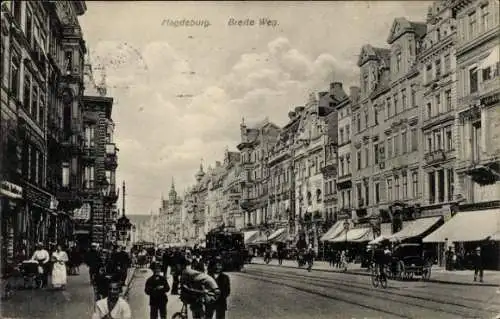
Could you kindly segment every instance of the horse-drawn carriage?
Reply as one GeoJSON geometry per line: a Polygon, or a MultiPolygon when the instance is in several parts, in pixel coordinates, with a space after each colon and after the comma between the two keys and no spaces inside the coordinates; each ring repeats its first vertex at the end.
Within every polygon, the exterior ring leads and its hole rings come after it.
{"type": "Polygon", "coordinates": [[[429,280],[431,275],[432,261],[426,257],[425,254],[426,253],[421,244],[404,243],[396,246],[392,254],[392,261],[390,265],[390,270],[389,274],[392,279],[411,279],[415,276],[420,276],[422,280],[429,280]]]}

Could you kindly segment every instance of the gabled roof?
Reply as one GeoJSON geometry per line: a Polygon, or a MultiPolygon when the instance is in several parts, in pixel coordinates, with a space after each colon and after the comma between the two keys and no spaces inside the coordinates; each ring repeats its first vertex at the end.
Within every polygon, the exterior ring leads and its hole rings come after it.
{"type": "Polygon", "coordinates": [[[403,17],[395,18],[392,25],[390,33],[387,40],[388,44],[392,44],[393,42],[404,34],[408,32],[414,33],[418,40],[425,35],[427,26],[425,22],[412,22],[403,17]]]}
{"type": "Polygon", "coordinates": [[[359,68],[365,63],[370,60],[375,60],[382,64],[381,66],[389,67],[390,63],[390,49],[373,47],[369,44],[367,44],[362,47],[358,60],[357,64],[359,68]]]}

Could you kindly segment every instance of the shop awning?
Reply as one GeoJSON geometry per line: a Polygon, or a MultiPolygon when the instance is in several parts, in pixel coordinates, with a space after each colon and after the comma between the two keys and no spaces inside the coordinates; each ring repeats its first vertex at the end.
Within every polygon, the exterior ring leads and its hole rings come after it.
{"type": "Polygon", "coordinates": [[[278,235],[272,239],[272,242],[275,243],[286,243],[288,238],[288,233],[285,228],[285,231],[282,232],[278,235]]]}
{"type": "Polygon", "coordinates": [[[403,240],[416,237],[421,236],[432,227],[438,223],[442,218],[441,216],[437,216],[433,217],[421,218],[414,220],[410,221],[404,225],[402,230],[390,236],[390,241],[403,241],[403,240]]]}
{"type": "Polygon", "coordinates": [[[248,231],[244,232],[244,243],[248,243],[256,234],[257,236],[258,230],[251,230],[253,231],[248,231]]]}
{"type": "Polygon", "coordinates": [[[281,228],[277,230],[269,236],[269,242],[277,243],[278,242],[286,242],[288,235],[286,231],[288,229],[284,228],[281,228]]]}
{"type": "Polygon", "coordinates": [[[371,228],[354,228],[356,229],[351,229],[347,232],[347,236],[345,232],[344,232],[335,238],[327,241],[331,242],[341,242],[345,241],[350,242],[366,242],[370,241],[373,237],[373,233],[371,228]]]}
{"type": "Polygon", "coordinates": [[[344,228],[343,223],[344,225],[344,221],[337,221],[325,234],[324,233],[320,239],[320,241],[326,241],[331,240],[335,238],[341,234],[343,232],[344,228]]]}
{"type": "Polygon", "coordinates": [[[265,233],[265,232],[256,231],[258,232],[248,240],[249,241],[244,243],[247,244],[263,244],[267,243],[267,237],[265,233]]]}
{"type": "Polygon", "coordinates": [[[456,242],[471,242],[484,240],[488,238],[500,237],[500,209],[491,209],[489,210],[466,212],[462,212],[458,213],[447,222],[435,231],[423,239],[424,242],[445,242],[447,238],[449,243],[456,242]]]}
{"type": "Polygon", "coordinates": [[[370,245],[378,244],[383,241],[385,240],[389,240],[391,236],[392,232],[392,227],[391,223],[382,223],[380,227],[381,235],[376,238],[368,243],[370,245]]]}

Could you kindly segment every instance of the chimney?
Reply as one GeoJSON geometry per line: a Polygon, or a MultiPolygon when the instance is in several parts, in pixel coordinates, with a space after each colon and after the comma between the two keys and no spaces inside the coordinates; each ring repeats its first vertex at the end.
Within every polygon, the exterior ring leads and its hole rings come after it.
{"type": "Polygon", "coordinates": [[[288,114],[290,120],[291,120],[295,119],[296,115],[296,112],[292,111],[291,110],[288,114]]]}
{"type": "Polygon", "coordinates": [[[216,161],[216,167],[221,167],[221,162],[220,161],[216,161]]]}
{"type": "Polygon", "coordinates": [[[330,83],[330,90],[331,92],[335,90],[340,90],[338,89],[342,90],[343,87],[341,82],[334,82],[330,83]]]}
{"type": "Polygon", "coordinates": [[[351,86],[349,89],[349,95],[350,99],[355,101],[359,98],[360,92],[360,88],[356,86],[351,86]]]}

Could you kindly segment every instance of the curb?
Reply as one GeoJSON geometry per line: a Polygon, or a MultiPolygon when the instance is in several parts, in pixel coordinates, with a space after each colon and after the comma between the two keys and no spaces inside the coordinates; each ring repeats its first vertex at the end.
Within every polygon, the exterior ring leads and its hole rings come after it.
{"type": "Polygon", "coordinates": [[[135,276],[137,269],[136,267],[130,267],[128,271],[127,278],[125,282],[125,287],[124,291],[122,295],[126,298],[127,298],[128,294],[131,289],[132,283],[135,278],[135,276]]]}
{"type": "MultiPolygon", "coordinates": [[[[445,284],[453,285],[472,286],[500,287],[500,284],[486,283],[478,283],[470,282],[472,283],[462,282],[451,281],[436,279],[431,279],[424,281],[427,282],[445,284]]],[[[312,270],[323,272],[336,273],[340,273],[352,275],[365,276],[371,276],[371,273],[362,272],[348,271],[350,270],[344,271],[339,271],[327,269],[314,269],[312,270]]],[[[285,268],[302,269],[296,266],[282,265],[275,265],[259,263],[251,263],[251,264],[267,266],[285,268]]]]}

